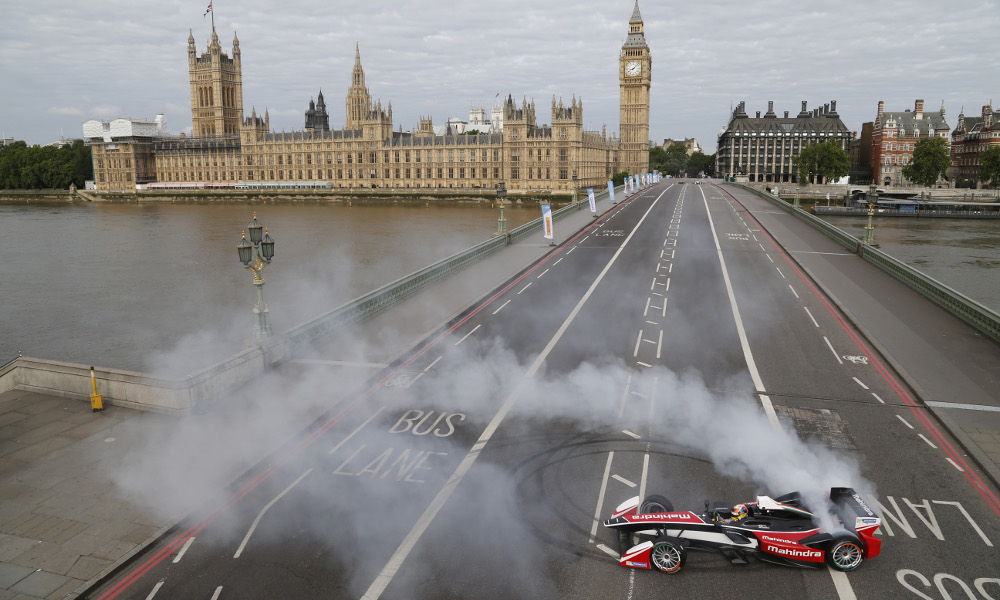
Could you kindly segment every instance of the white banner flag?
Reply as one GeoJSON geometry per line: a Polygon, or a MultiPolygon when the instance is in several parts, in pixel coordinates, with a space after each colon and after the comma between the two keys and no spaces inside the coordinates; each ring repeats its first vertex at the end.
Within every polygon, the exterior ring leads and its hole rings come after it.
{"type": "Polygon", "coordinates": [[[552,240],[554,238],[553,227],[553,222],[550,204],[545,203],[541,205],[543,224],[543,232],[544,238],[552,240]]]}
{"type": "Polygon", "coordinates": [[[587,190],[589,205],[591,212],[596,213],[596,202],[593,188],[588,188],[587,190]]]}
{"type": "Polygon", "coordinates": [[[615,200],[615,193],[613,181],[608,181],[608,183],[609,197],[613,205],[616,201],[615,200]]]}

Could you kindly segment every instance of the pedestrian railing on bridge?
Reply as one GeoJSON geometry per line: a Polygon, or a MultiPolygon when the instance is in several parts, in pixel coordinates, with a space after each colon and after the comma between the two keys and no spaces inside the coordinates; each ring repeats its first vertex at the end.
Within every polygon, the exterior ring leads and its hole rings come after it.
{"type": "Polygon", "coordinates": [[[899,260],[867,244],[820,218],[804,210],[747,185],[730,183],[725,184],[751,192],[766,200],[820,231],[846,248],[921,294],[968,324],[996,341],[1000,342],[1000,314],[899,260]]]}

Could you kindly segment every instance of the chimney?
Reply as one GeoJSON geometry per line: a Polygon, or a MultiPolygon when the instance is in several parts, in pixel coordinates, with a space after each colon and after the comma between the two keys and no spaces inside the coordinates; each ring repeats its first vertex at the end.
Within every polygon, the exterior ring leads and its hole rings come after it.
{"type": "Polygon", "coordinates": [[[879,100],[878,105],[877,115],[880,116],[883,114],[884,110],[884,101],[879,100]]]}
{"type": "Polygon", "coordinates": [[[823,115],[827,115],[829,113],[829,109],[830,107],[829,103],[827,103],[823,105],[823,115]]]}
{"type": "Polygon", "coordinates": [[[761,113],[760,111],[756,111],[756,118],[761,118],[761,113]]]}
{"type": "Polygon", "coordinates": [[[920,99],[915,101],[915,119],[920,120],[922,119],[923,114],[924,100],[920,99]]]}
{"type": "Polygon", "coordinates": [[[784,111],[784,118],[789,118],[789,111],[785,110],[787,111],[784,111]]]}
{"type": "Polygon", "coordinates": [[[797,116],[797,118],[805,118],[809,116],[809,114],[807,110],[807,101],[802,101],[801,105],[802,107],[800,112],[797,116]]]}

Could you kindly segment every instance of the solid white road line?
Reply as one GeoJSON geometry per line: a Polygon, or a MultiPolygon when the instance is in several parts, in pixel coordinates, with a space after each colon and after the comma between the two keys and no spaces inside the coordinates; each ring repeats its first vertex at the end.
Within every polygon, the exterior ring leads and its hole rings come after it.
{"type": "Polygon", "coordinates": [[[585,293],[541,352],[536,358],[510,395],[506,398],[494,417],[452,475],[435,497],[362,597],[363,600],[377,600],[385,590],[422,535],[479,456],[526,387],[533,384],[533,379],[551,352],[558,343],[603,279],[623,252],[627,245],[666,191],[665,189],[653,202],[585,293]]]}
{"type": "Polygon", "coordinates": [[[600,521],[600,517],[603,510],[603,504],[610,472],[611,466],[613,460],[614,452],[612,451],[609,453],[600,488],[592,526],[589,538],[589,542],[593,544],[600,521]]]}
{"type": "Polygon", "coordinates": [[[820,326],[815,318],[809,310],[808,307],[804,306],[803,308],[816,327],[819,328],[820,326]]]}
{"type": "Polygon", "coordinates": [[[155,585],[147,596],[145,600],[153,600],[156,594],[165,582],[161,580],[155,585]]]}
{"type": "Polygon", "coordinates": [[[657,344],[657,349],[656,358],[659,359],[661,358],[662,343],[663,337],[663,330],[661,329],[659,333],[659,336],[657,344]]]}
{"type": "Polygon", "coordinates": [[[843,361],[837,353],[829,339],[825,336],[823,336],[824,341],[837,360],[839,364],[844,365],[843,361]]]}
{"type": "Polygon", "coordinates": [[[927,401],[926,404],[939,408],[948,408],[969,410],[990,411],[996,411],[1000,412],[1000,407],[995,406],[971,404],[956,403],[933,401],[927,401]]]}
{"type": "Polygon", "coordinates": [[[235,559],[240,557],[248,542],[266,512],[280,499],[312,472],[312,467],[301,475],[292,483],[266,505],[262,509],[257,515],[248,531],[239,546],[233,557],[235,559]]]}
{"type": "Polygon", "coordinates": [[[336,452],[339,448],[365,427],[383,411],[385,407],[381,407],[372,414],[372,415],[343,439],[329,450],[327,454],[331,455],[336,452]]]}
{"type": "Polygon", "coordinates": [[[897,418],[905,424],[909,429],[913,430],[915,428],[905,420],[902,416],[897,414],[897,418]]]}
{"type": "Polygon", "coordinates": [[[193,543],[195,539],[195,536],[192,536],[186,541],[178,553],[174,558],[172,562],[175,563],[179,563],[182,558],[189,548],[193,543]]]}
{"type": "Polygon", "coordinates": [[[457,346],[459,345],[463,342],[476,331],[481,327],[481,324],[478,324],[470,331],[453,345],[457,346]]]}
{"type": "Polygon", "coordinates": [[[729,299],[742,349],[747,367],[766,416],[777,431],[782,431],[781,427],[769,397],[765,393],[765,388],[756,366],[755,360],[752,354],[733,289],[719,241],[705,196],[703,191],[699,190],[702,194],[704,205],[709,222],[729,299]]]}

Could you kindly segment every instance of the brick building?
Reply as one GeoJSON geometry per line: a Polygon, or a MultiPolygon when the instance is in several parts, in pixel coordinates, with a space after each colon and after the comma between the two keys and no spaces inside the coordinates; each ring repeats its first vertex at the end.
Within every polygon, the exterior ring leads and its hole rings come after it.
{"type": "Polygon", "coordinates": [[[879,101],[877,113],[872,134],[871,161],[873,180],[878,186],[903,186],[911,184],[903,175],[902,169],[912,161],[914,147],[919,140],[931,136],[937,136],[948,140],[950,129],[945,118],[945,110],[942,106],[939,112],[924,112],[924,100],[918,98],[912,111],[908,109],[901,112],[884,112],[884,101],[879,101]]]}
{"type": "Polygon", "coordinates": [[[955,129],[952,133],[951,148],[952,165],[956,182],[978,188],[982,186],[980,171],[979,155],[992,146],[1000,146],[1000,123],[991,105],[984,105],[980,117],[966,117],[963,109],[958,118],[958,122],[955,129]]]}

